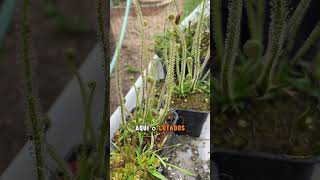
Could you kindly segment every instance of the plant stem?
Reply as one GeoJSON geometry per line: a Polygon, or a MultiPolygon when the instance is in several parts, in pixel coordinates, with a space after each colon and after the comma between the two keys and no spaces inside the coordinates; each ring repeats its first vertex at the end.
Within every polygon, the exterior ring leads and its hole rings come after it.
{"type": "Polygon", "coordinates": [[[213,35],[214,40],[217,51],[217,54],[218,62],[221,62],[222,59],[224,54],[223,31],[222,25],[222,21],[221,14],[222,16],[221,9],[221,0],[213,0],[213,21],[212,19],[214,28],[213,35]]]}
{"type": "Polygon", "coordinates": [[[257,40],[260,41],[263,45],[264,37],[264,29],[265,13],[265,2],[266,4],[265,0],[258,0],[257,3],[257,9],[256,13],[257,19],[256,21],[257,25],[257,40]]]}
{"type": "Polygon", "coordinates": [[[282,48],[284,43],[285,34],[287,25],[286,21],[287,19],[287,8],[286,1],[284,0],[273,0],[272,4],[271,23],[269,30],[269,42],[266,55],[265,56],[266,63],[263,67],[262,71],[258,80],[257,86],[260,93],[263,94],[267,92],[270,88],[272,84],[274,72],[275,72],[275,67],[277,66],[280,56],[282,52],[282,48]]]}
{"type": "Polygon", "coordinates": [[[68,166],[65,161],[58,156],[55,151],[53,147],[49,144],[46,145],[49,156],[54,160],[63,171],[63,175],[64,175],[63,177],[67,179],[65,180],[73,180],[74,178],[72,172],[70,171],[68,166]]]}
{"type": "Polygon", "coordinates": [[[305,14],[311,2],[311,0],[301,0],[298,6],[295,10],[293,14],[288,23],[288,38],[287,51],[290,53],[292,50],[293,49],[297,33],[301,24],[305,14]]]}
{"type": "Polygon", "coordinates": [[[109,121],[110,115],[110,102],[109,104],[110,94],[110,52],[108,42],[106,41],[107,37],[110,37],[109,29],[110,25],[109,23],[110,15],[109,10],[111,5],[108,0],[104,5],[102,0],[97,0],[97,9],[98,27],[99,31],[98,32],[98,37],[103,54],[103,59],[105,80],[104,95],[104,106],[103,117],[101,127],[101,132],[99,141],[98,152],[98,160],[102,160],[100,164],[98,164],[99,169],[98,171],[98,175],[102,174],[103,179],[109,179],[109,174],[107,170],[109,166],[109,163],[107,163],[107,158],[110,154],[105,152],[105,147],[107,146],[107,142],[109,142],[109,131],[110,125],[109,121]],[[107,28],[105,29],[104,19],[107,19],[107,28]],[[104,14],[105,10],[106,9],[108,13],[104,14]],[[105,8],[103,8],[104,6],[105,4],[105,8]]]}
{"type": "Polygon", "coordinates": [[[256,16],[256,14],[254,10],[254,5],[252,0],[245,0],[245,5],[248,18],[249,29],[250,31],[251,39],[253,39],[258,40],[257,25],[258,27],[256,16]]]}
{"type": "Polygon", "coordinates": [[[320,23],[319,21],[311,33],[308,38],[303,44],[303,45],[298,51],[295,55],[292,61],[292,64],[296,64],[300,59],[312,46],[313,45],[320,39],[320,23]]]}
{"type": "MultiPolygon", "coordinates": [[[[142,12],[141,8],[139,4],[138,0],[133,0],[133,3],[135,7],[135,11],[137,15],[139,23],[139,26],[138,26],[141,39],[141,43],[140,60],[140,72],[142,79],[142,97],[144,97],[145,97],[145,82],[143,61],[144,51],[145,48],[144,47],[144,29],[145,23],[142,12]]],[[[144,99],[142,98],[142,100],[141,104],[143,105],[144,99]]]]}
{"type": "Polygon", "coordinates": [[[29,20],[29,10],[30,4],[29,0],[23,0],[23,19],[22,24],[23,52],[23,56],[24,66],[26,81],[26,96],[28,109],[27,110],[29,118],[31,122],[32,130],[32,139],[34,147],[35,152],[36,168],[37,180],[44,180],[44,169],[43,146],[43,141],[41,131],[41,126],[36,110],[35,98],[33,94],[33,89],[32,66],[30,58],[30,49],[29,44],[30,32],[30,28],[28,20],[29,20]]]}
{"type": "Polygon", "coordinates": [[[197,26],[196,34],[195,35],[195,39],[192,48],[192,54],[194,54],[195,64],[194,74],[193,79],[192,87],[192,91],[194,91],[200,75],[200,64],[201,52],[200,54],[201,48],[202,32],[203,20],[204,16],[204,12],[206,5],[207,1],[206,0],[202,2],[202,8],[199,20],[197,26]]]}
{"type": "MultiPolygon", "coordinates": [[[[172,19],[169,19],[169,21],[177,34],[179,36],[181,44],[182,54],[181,66],[181,70],[179,70],[179,67],[180,63],[178,63],[180,59],[176,59],[177,63],[176,64],[178,80],[178,86],[180,90],[182,93],[183,95],[183,86],[185,78],[186,70],[187,53],[187,49],[186,42],[184,35],[180,29],[175,23],[172,19]]],[[[177,56],[179,56],[179,53],[177,53],[177,56]]],[[[179,52],[178,49],[177,52],[179,52]]]]}
{"type": "Polygon", "coordinates": [[[224,56],[221,69],[221,88],[223,93],[225,93],[225,97],[232,101],[233,99],[233,74],[234,66],[238,51],[239,46],[240,32],[241,21],[242,11],[242,0],[232,0],[234,1],[229,1],[229,18],[227,31],[226,48],[225,56],[224,56]]]}

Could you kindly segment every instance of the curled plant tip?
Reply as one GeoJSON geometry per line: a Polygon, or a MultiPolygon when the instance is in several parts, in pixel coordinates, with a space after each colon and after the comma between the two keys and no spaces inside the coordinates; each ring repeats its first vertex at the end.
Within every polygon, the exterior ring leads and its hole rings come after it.
{"type": "Polygon", "coordinates": [[[146,80],[148,82],[146,83],[154,84],[155,83],[155,79],[151,76],[148,76],[146,80]]]}
{"type": "Polygon", "coordinates": [[[181,17],[182,16],[184,12],[183,11],[179,13],[175,18],[175,24],[178,25],[180,23],[181,17]]]}
{"type": "Polygon", "coordinates": [[[261,57],[263,49],[263,44],[256,40],[248,40],[245,44],[243,50],[245,55],[250,58],[256,59],[260,57],[261,57]]]}
{"type": "Polygon", "coordinates": [[[168,14],[168,20],[172,22],[175,20],[175,15],[174,14],[170,14],[169,16],[168,14]]]}
{"type": "Polygon", "coordinates": [[[147,27],[148,25],[148,21],[144,19],[143,23],[144,27],[147,27]]]}
{"type": "Polygon", "coordinates": [[[188,57],[187,60],[188,63],[190,63],[194,60],[193,59],[192,57],[188,57]]]}
{"type": "Polygon", "coordinates": [[[192,79],[192,75],[191,74],[187,74],[186,78],[187,80],[191,80],[192,79]]]}
{"type": "Polygon", "coordinates": [[[130,76],[130,80],[132,81],[136,80],[134,78],[134,76],[130,76]]]}

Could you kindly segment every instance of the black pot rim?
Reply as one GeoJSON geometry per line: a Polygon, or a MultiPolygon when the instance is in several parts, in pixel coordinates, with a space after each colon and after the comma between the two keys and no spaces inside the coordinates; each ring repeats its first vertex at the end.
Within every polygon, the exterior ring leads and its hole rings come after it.
{"type": "Polygon", "coordinates": [[[232,150],[224,148],[218,148],[220,147],[216,148],[213,148],[213,161],[214,159],[214,153],[223,153],[232,155],[236,155],[250,158],[251,157],[256,157],[265,159],[269,159],[281,161],[285,161],[295,163],[308,163],[312,164],[316,163],[320,163],[320,156],[304,156],[306,157],[300,156],[302,157],[297,156],[283,155],[278,155],[269,153],[259,152],[241,152],[236,150],[232,150]]]}
{"type": "Polygon", "coordinates": [[[209,114],[211,112],[209,111],[202,111],[190,109],[184,109],[174,108],[175,111],[187,111],[197,113],[209,114]]]}

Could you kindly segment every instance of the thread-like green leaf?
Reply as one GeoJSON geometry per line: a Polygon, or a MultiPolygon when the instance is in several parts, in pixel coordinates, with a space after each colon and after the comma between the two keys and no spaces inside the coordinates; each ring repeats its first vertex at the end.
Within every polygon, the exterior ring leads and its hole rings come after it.
{"type": "Polygon", "coordinates": [[[49,144],[47,144],[47,151],[49,155],[57,164],[63,171],[64,178],[66,178],[66,180],[70,180],[74,179],[73,175],[65,161],[61,158],[59,156],[55,151],[53,147],[49,144]]]}
{"type": "Polygon", "coordinates": [[[311,2],[311,0],[301,0],[299,4],[295,10],[288,23],[288,34],[287,38],[288,42],[287,47],[287,51],[290,53],[292,50],[295,42],[296,36],[305,14],[311,2]]]}
{"type": "Polygon", "coordinates": [[[245,4],[248,20],[249,27],[251,39],[259,40],[258,39],[257,25],[256,13],[254,7],[253,1],[251,0],[245,0],[245,4]]]}
{"type": "Polygon", "coordinates": [[[227,32],[225,53],[221,67],[221,87],[222,91],[229,100],[233,100],[233,73],[235,61],[236,59],[239,46],[240,31],[242,12],[242,0],[230,0],[229,3],[229,12],[228,23],[227,32]]]}
{"type": "Polygon", "coordinates": [[[31,122],[32,138],[33,146],[35,153],[35,166],[37,178],[39,180],[44,180],[44,169],[43,146],[43,142],[44,140],[42,134],[42,126],[40,120],[36,111],[36,103],[34,95],[33,76],[32,72],[33,70],[31,62],[30,51],[30,33],[31,31],[29,23],[30,0],[24,0],[23,3],[22,31],[23,58],[26,88],[27,111],[27,115],[31,122]]]}
{"type": "Polygon", "coordinates": [[[287,4],[286,0],[273,0],[271,4],[272,5],[271,14],[271,23],[269,29],[269,39],[267,51],[265,57],[265,61],[266,61],[264,65],[257,84],[260,90],[265,92],[270,89],[269,88],[271,85],[273,78],[274,72],[279,60],[282,50],[283,47],[286,30],[287,24],[287,4]]]}
{"type": "Polygon", "coordinates": [[[312,46],[313,45],[318,41],[319,41],[320,37],[320,23],[319,21],[307,39],[303,44],[303,45],[298,51],[295,55],[292,61],[293,64],[296,64],[298,61],[312,46]]]}
{"type": "Polygon", "coordinates": [[[108,46],[107,39],[110,35],[109,33],[109,29],[105,29],[105,19],[109,19],[109,13],[105,18],[105,9],[109,9],[110,3],[106,2],[102,0],[97,0],[96,5],[98,28],[98,39],[101,45],[101,49],[103,53],[104,75],[105,82],[104,97],[104,108],[102,120],[101,127],[100,135],[97,148],[97,154],[95,162],[96,168],[95,172],[98,174],[94,175],[97,177],[102,174],[103,179],[108,179],[109,175],[107,171],[109,165],[106,161],[106,157],[105,148],[109,139],[109,129],[110,105],[109,100],[110,94],[110,90],[109,86],[110,82],[110,52],[108,46]]]}
{"type": "Polygon", "coordinates": [[[213,0],[212,16],[213,18],[213,37],[214,41],[217,51],[217,56],[220,62],[222,60],[224,53],[224,47],[223,36],[224,38],[223,32],[222,21],[221,4],[221,0],[213,0]]]}
{"type": "Polygon", "coordinates": [[[266,4],[265,0],[256,0],[256,17],[257,21],[256,19],[257,27],[257,40],[261,42],[262,44],[264,40],[264,30],[265,14],[265,4],[266,4]]]}

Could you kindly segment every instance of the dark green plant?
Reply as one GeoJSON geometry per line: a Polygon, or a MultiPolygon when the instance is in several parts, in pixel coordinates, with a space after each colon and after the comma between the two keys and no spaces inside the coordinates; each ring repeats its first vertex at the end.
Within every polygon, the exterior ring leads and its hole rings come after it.
{"type": "Polygon", "coordinates": [[[31,127],[31,140],[33,144],[34,153],[35,157],[35,166],[36,176],[38,180],[45,180],[44,161],[44,140],[42,123],[37,111],[36,104],[36,99],[34,94],[34,90],[33,70],[31,61],[30,50],[30,38],[31,34],[30,33],[31,29],[30,28],[29,22],[30,0],[24,0],[23,3],[22,31],[22,39],[23,53],[24,71],[25,77],[26,93],[25,93],[27,104],[27,116],[30,121],[31,127]]]}
{"type": "Polygon", "coordinates": [[[140,72],[137,68],[129,64],[125,64],[125,66],[124,67],[127,72],[131,74],[136,74],[134,73],[140,72]]]}
{"type": "Polygon", "coordinates": [[[190,26],[182,31],[176,22],[176,16],[170,15],[167,20],[170,24],[169,29],[166,29],[162,48],[160,45],[160,49],[163,49],[163,56],[166,67],[168,59],[167,54],[168,53],[167,49],[172,48],[168,42],[169,42],[165,35],[169,35],[173,32],[177,33],[176,34],[177,44],[175,48],[174,46],[176,64],[175,68],[177,79],[176,83],[174,86],[174,93],[180,97],[186,97],[186,96],[196,92],[202,91],[203,86],[210,85],[203,79],[206,79],[206,75],[210,73],[210,71],[204,72],[205,68],[209,61],[210,57],[210,42],[208,38],[208,44],[202,41],[206,40],[203,36],[204,32],[206,32],[208,26],[206,24],[209,20],[204,17],[204,13],[205,9],[208,4],[208,1],[203,1],[201,8],[202,8],[196,23],[192,29],[193,30],[192,34],[190,26]],[[203,62],[200,62],[201,58],[205,58],[203,62]]]}
{"type": "Polygon", "coordinates": [[[221,0],[213,0],[213,16],[212,14],[213,20],[212,19],[214,28],[213,31],[214,42],[216,49],[217,54],[217,58],[219,62],[222,60],[224,52],[223,34],[223,29],[221,21],[222,21],[221,6],[221,0]]]}
{"type": "Polygon", "coordinates": [[[104,100],[104,109],[102,122],[101,127],[101,133],[99,141],[98,152],[97,159],[102,159],[99,169],[98,168],[98,173],[102,173],[102,177],[109,179],[109,174],[107,170],[109,166],[107,159],[110,156],[105,153],[105,148],[110,139],[109,134],[110,120],[109,122],[110,116],[110,106],[109,102],[110,96],[110,73],[109,75],[110,69],[110,53],[108,44],[111,44],[107,40],[110,36],[110,29],[109,31],[110,23],[107,24],[107,31],[105,27],[104,19],[110,19],[110,15],[108,12],[107,16],[104,15],[105,9],[110,9],[110,3],[104,4],[102,0],[97,0],[97,6],[98,28],[98,38],[100,42],[100,47],[103,54],[103,59],[105,79],[104,100]]]}
{"type": "Polygon", "coordinates": [[[233,79],[233,75],[234,67],[236,59],[238,52],[239,42],[240,36],[241,14],[242,16],[242,0],[236,0],[234,1],[230,1],[229,8],[229,17],[227,29],[227,34],[225,48],[225,52],[222,63],[221,64],[221,88],[220,86],[221,92],[225,94],[223,96],[227,98],[230,102],[234,100],[233,79]]]}
{"type": "MultiPolygon", "coordinates": [[[[254,1],[250,0],[244,0],[249,26],[250,38],[244,45],[242,51],[239,46],[242,0],[237,1],[229,1],[229,17],[227,27],[227,37],[224,45],[221,44],[221,37],[214,34],[217,57],[219,61],[219,54],[224,50],[220,69],[214,72],[212,83],[214,103],[219,104],[224,110],[231,108],[238,111],[239,107],[243,107],[244,103],[254,100],[270,98],[282,92],[286,89],[292,89],[300,92],[304,92],[311,96],[315,96],[319,90],[315,84],[314,79],[310,77],[310,70],[303,65],[307,62],[303,61],[304,56],[310,49],[315,44],[320,40],[320,30],[319,21],[301,48],[296,52],[293,51],[295,40],[304,16],[310,4],[311,0],[301,0],[294,12],[289,17],[289,4],[287,0],[272,0],[271,5],[271,22],[269,28],[268,45],[264,46],[264,39],[263,35],[264,25],[265,0],[254,1]],[[305,86],[304,90],[301,88],[305,86]]],[[[216,21],[214,24],[214,31],[219,34],[223,26],[218,19],[221,19],[221,2],[217,0],[213,3],[217,10],[213,14],[216,21]]]]}

